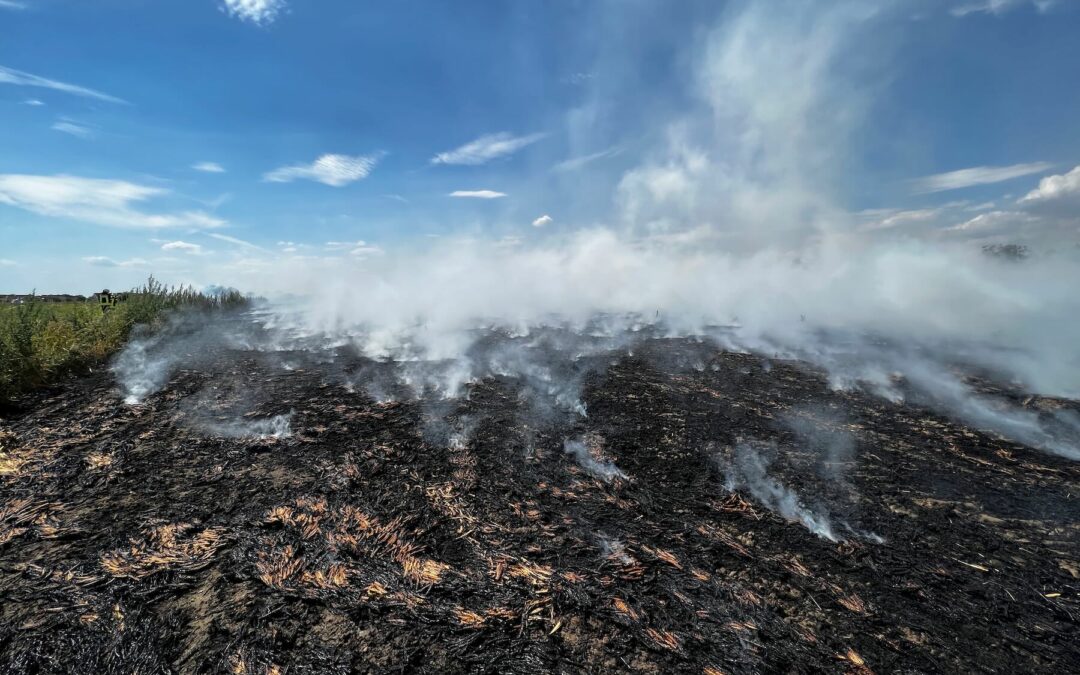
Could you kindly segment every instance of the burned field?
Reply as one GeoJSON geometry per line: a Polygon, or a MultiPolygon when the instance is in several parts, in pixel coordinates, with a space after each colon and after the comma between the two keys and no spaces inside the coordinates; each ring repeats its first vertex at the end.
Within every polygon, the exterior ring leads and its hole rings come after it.
{"type": "MultiPolygon", "coordinates": [[[[194,350],[138,405],[126,405],[112,373],[99,373],[28,401],[0,424],[0,669],[4,672],[218,672],[251,673],[396,672],[927,672],[1068,672],[1080,665],[1080,464],[967,426],[910,397],[902,404],[856,390],[834,391],[824,373],[805,363],[724,350],[708,341],[652,337],[612,350],[561,360],[534,378],[495,373],[469,380],[452,396],[410,387],[408,366],[367,359],[349,348],[264,351],[236,345],[194,350]],[[554,381],[574,383],[572,395],[553,385],[554,381]]],[[[1014,405],[1042,414],[1074,407],[1072,402],[1015,397],[1014,405]]]]}

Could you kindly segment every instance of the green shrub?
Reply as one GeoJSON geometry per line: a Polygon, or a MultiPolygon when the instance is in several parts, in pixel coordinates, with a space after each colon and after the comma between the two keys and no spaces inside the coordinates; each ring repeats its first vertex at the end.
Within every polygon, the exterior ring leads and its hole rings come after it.
{"type": "Polygon", "coordinates": [[[19,394],[100,363],[121,348],[135,325],[147,325],[154,329],[168,312],[181,308],[216,310],[245,306],[251,299],[234,290],[210,295],[199,292],[191,287],[169,287],[150,277],[146,284],[127,293],[125,300],[104,313],[95,302],[52,304],[41,303],[32,296],[25,304],[0,308],[0,405],[9,402],[19,394]]]}

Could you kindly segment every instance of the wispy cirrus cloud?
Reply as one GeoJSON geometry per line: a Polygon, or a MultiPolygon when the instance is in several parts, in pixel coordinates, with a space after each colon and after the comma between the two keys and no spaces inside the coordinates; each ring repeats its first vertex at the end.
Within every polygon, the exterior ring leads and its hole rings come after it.
{"type": "Polygon", "coordinates": [[[84,139],[91,139],[97,134],[89,127],[69,119],[60,119],[53,124],[50,128],[54,130],[84,139]]]}
{"type": "Polygon", "coordinates": [[[25,86],[49,89],[73,95],[119,104],[127,104],[128,102],[119,98],[93,89],[46,78],[6,67],[0,65],[0,84],[9,84],[17,86],[25,86]]]}
{"type": "Polygon", "coordinates": [[[191,168],[197,171],[209,173],[223,173],[226,171],[224,167],[215,162],[210,162],[199,162],[191,166],[191,168]]]}
{"type": "Polygon", "coordinates": [[[233,244],[242,248],[267,252],[267,249],[250,242],[231,236],[218,233],[211,233],[207,233],[207,236],[229,243],[233,244]]]}
{"type": "Polygon", "coordinates": [[[222,8],[228,15],[259,26],[264,26],[273,23],[285,10],[287,5],[285,0],[223,0],[222,8]]]}
{"type": "Polygon", "coordinates": [[[10,259],[4,258],[0,258],[0,267],[13,267],[19,264],[15,261],[10,259]]]}
{"type": "Polygon", "coordinates": [[[0,174],[0,203],[50,217],[67,218],[111,227],[157,229],[185,227],[203,229],[225,226],[225,221],[200,211],[187,211],[175,213],[148,213],[134,207],[143,202],[168,195],[170,190],[118,180],[96,179],[65,175],[42,175],[0,174]]]}
{"type": "Polygon", "coordinates": [[[375,255],[382,255],[386,252],[380,247],[362,240],[355,241],[329,241],[324,244],[325,250],[335,252],[348,252],[349,254],[358,258],[363,258],[375,255]]]}
{"type": "Polygon", "coordinates": [[[911,181],[913,191],[918,194],[933,193],[1002,182],[1025,176],[1041,173],[1053,168],[1053,164],[1045,162],[1036,162],[997,167],[993,166],[985,166],[975,167],[923,177],[911,181]]]}
{"type": "Polygon", "coordinates": [[[336,154],[328,154],[320,157],[308,165],[295,165],[278,168],[264,175],[264,180],[268,182],[290,182],[301,179],[311,180],[335,187],[340,187],[365,178],[370,174],[380,159],[380,154],[352,156],[336,154]]]}
{"type": "Polygon", "coordinates": [[[489,190],[460,190],[449,193],[449,197],[462,198],[493,199],[503,198],[507,196],[507,193],[489,190]]]}
{"type": "Polygon", "coordinates": [[[0,9],[19,10],[23,10],[28,8],[28,5],[26,3],[14,0],[0,0],[0,9]]]}
{"type": "Polygon", "coordinates": [[[483,136],[453,150],[435,155],[431,160],[431,164],[464,165],[480,165],[502,157],[508,156],[544,138],[547,134],[541,133],[536,133],[523,136],[515,136],[507,132],[502,132],[483,136]]]}
{"type": "Polygon", "coordinates": [[[553,166],[552,170],[556,172],[565,172],[578,170],[591,163],[607,158],[617,156],[623,152],[623,148],[616,146],[601,151],[581,156],[569,158],[553,166]]]}
{"type": "Polygon", "coordinates": [[[146,260],[139,258],[134,258],[127,260],[118,261],[106,256],[88,256],[81,259],[92,266],[103,267],[118,267],[123,268],[144,267],[150,264],[146,260]]]}
{"type": "Polygon", "coordinates": [[[998,15],[1023,5],[1032,5],[1040,12],[1045,12],[1057,4],[1058,0],[980,0],[976,2],[967,2],[951,9],[950,13],[956,17],[963,17],[973,14],[984,13],[998,15]]]}

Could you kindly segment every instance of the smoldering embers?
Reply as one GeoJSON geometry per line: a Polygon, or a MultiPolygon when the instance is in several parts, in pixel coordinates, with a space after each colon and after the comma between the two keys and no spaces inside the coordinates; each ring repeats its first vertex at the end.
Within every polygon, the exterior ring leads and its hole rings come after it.
{"type": "Polygon", "coordinates": [[[607,482],[617,479],[626,479],[627,477],[613,462],[601,461],[594,458],[585,442],[579,439],[569,439],[564,442],[564,451],[573,457],[581,468],[594,477],[607,482]]]}
{"type": "Polygon", "coordinates": [[[262,439],[275,438],[287,438],[292,435],[291,420],[294,413],[290,413],[261,419],[249,419],[245,418],[224,422],[208,422],[199,426],[210,435],[227,438],[258,438],[262,439]]]}
{"type": "Polygon", "coordinates": [[[756,442],[739,443],[726,457],[718,459],[725,477],[725,486],[729,491],[744,490],[750,493],[758,502],[787,520],[800,523],[819,537],[835,542],[843,540],[835,532],[826,513],[813,510],[804,505],[798,494],[768,474],[770,460],[766,457],[776,452],[776,444],[756,442]]]}

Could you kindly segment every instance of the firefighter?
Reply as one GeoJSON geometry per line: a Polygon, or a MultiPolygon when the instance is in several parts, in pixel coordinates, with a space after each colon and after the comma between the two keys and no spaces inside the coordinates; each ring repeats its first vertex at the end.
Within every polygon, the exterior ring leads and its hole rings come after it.
{"type": "Polygon", "coordinates": [[[100,306],[103,313],[107,312],[115,306],[116,301],[111,293],[108,289],[105,289],[97,294],[100,306]]]}

